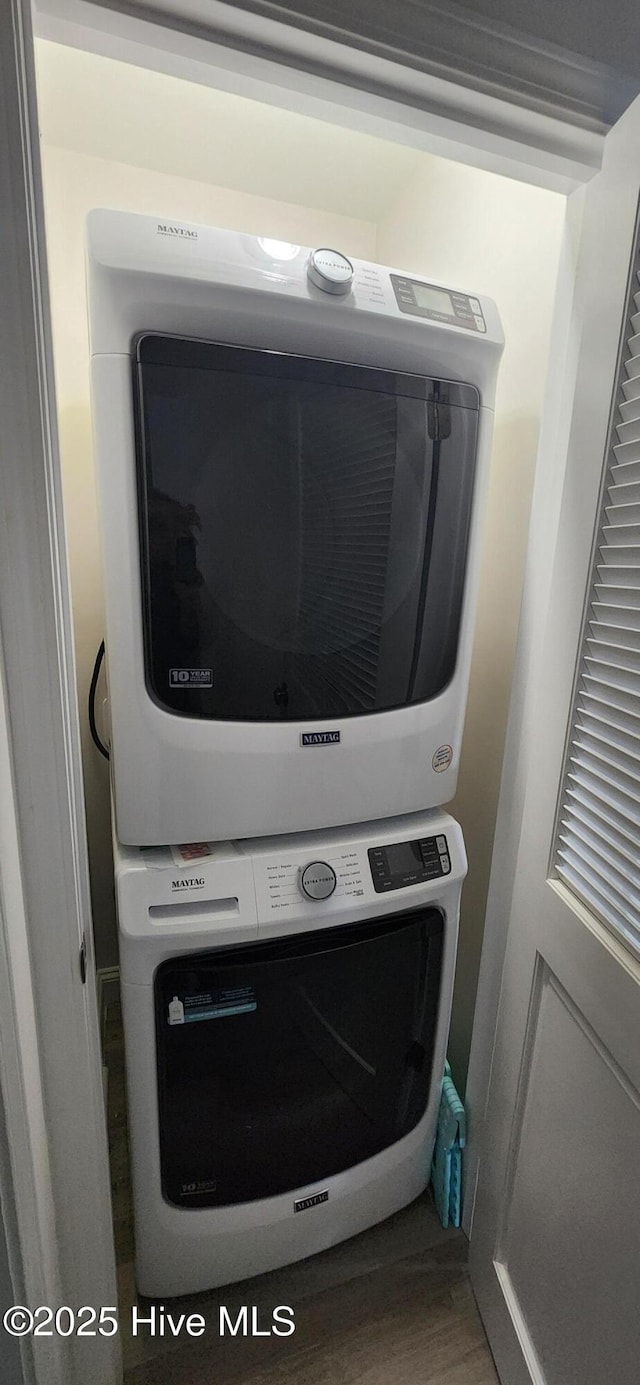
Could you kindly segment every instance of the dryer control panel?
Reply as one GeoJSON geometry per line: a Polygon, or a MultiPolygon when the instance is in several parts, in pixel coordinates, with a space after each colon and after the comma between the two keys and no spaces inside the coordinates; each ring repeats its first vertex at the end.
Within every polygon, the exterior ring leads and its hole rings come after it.
{"type": "Polygon", "coordinates": [[[450,874],[451,864],[446,835],[440,835],[369,848],[368,855],[375,892],[381,893],[429,881],[450,874]]]}
{"type": "Polygon", "coordinates": [[[481,303],[477,297],[392,273],[390,277],[398,306],[403,313],[463,328],[486,334],[487,328],[481,303]]]}

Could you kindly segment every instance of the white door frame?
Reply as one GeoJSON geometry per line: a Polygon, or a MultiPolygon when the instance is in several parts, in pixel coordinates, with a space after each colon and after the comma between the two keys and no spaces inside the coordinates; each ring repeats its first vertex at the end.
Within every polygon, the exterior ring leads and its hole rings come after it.
{"type": "Polygon", "coordinates": [[[577,189],[568,200],[552,332],[549,370],[541,417],[518,639],[516,649],[485,919],[485,925],[465,1097],[468,1136],[464,1168],[463,1227],[471,1236],[480,1147],[489,1085],[503,969],[521,835],[532,739],[529,730],[535,715],[536,682],[534,674],[542,645],[551,595],[553,567],[559,526],[576,385],[582,306],[576,287],[575,268],[581,232],[584,189],[577,189]]]}
{"type": "MultiPolygon", "coordinates": [[[[11,793],[3,796],[0,871],[3,885],[0,934],[8,964],[10,1004],[0,1006],[0,1059],[11,1056],[15,1071],[8,1133],[13,1157],[18,1233],[28,1289],[43,1302],[100,1305],[114,1303],[115,1282],[97,1016],[93,985],[82,986],[79,974],[80,942],[85,935],[90,976],[93,965],[80,743],[53,379],[29,0],[8,0],[0,9],[0,76],[5,92],[0,113],[0,195],[7,226],[0,294],[0,616],[11,793]]],[[[208,2],[206,13],[227,24],[225,46],[180,31],[188,5],[166,1],[162,26],[80,0],[45,0],[50,34],[64,40],[224,85],[331,119],[556,189],[571,190],[589,179],[600,163],[602,139],[498,101],[334,44],[326,44],[341,79],[310,78],[295,68],[296,45],[310,37],[227,6],[208,2]],[[233,22],[262,45],[269,24],[270,56],[262,59],[233,49],[233,22]]],[[[121,1379],[118,1342],[52,1338],[46,1345],[47,1359],[34,1359],[37,1385],[111,1385],[121,1379]]],[[[574,277],[568,248],[553,352],[569,397],[572,391],[571,360],[564,370],[574,277]]],[[[494,1017],[488,1008],[478,1043],[490,1049],[494,1017]]],[[[528,633],[524,630],[518,662],[519,678],[526,674],[528,633]]],[[[509,762],[517,766],[518,736],[513,722],[509,762]]],[[[492,964],[501,971],[498,916],[492,964]]],[[[535,565],[528,575],[529,592],[539,580],[535,565]]],[[[507,895],[500,916],[506,922],[507,895]]]]}
{"type": "MultiPolygon", "coordinates": [[[[2,261],[0,272],[0,630],[2,662],[0,692],[0,963],[0,1077],[5,1107],[18,1240],[28,1306],[115,1305],[115,1261],[110,1222],[109,1173],[93,963],[89,885],[71,613],[64,533],[49,318],[30,11],[26,0],[6,0],[0,7],[0,204],[3,216],[2,261]],[[89,984],[80,975],[80,948],[84,936],[89,984]]],[[[119,1339],[53,1337],[32,1338],[35,1379],[49,1385],[108,1385],[119,1378],[119,1339]]]]}

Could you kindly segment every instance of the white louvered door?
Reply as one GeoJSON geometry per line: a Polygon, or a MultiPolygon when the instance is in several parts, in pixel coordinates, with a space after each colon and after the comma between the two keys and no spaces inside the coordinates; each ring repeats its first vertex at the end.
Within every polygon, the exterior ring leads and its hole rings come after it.
{"type": "Polygon", "coordinates": [[[513,824],[502,835],[514,858],[513,894],[493,889],[487,928],[490,949],[502,908],[509,920],[490,1081],[484,1114],[475,1110],[471,1124],[480,1157],[471,1242],[472,1282],[503,1385],[636,1385],[640,1376],[640,449],[640,285],[636,222],[640,186],[640,100],[608,135],[603,169],[586,191],[568,362],[556,360],[556,375],[575,366],[564,447],[548,429],[535,507],[533,581],[549,593],[541,614],[530,589],[522,642],[531,662],[520,710],[522,733],[517,772],[523,823],[515,846],[513,824]]]}
{"type": "Polygon", "coordinates": [[[573,711],[553,861],[558,877],[640,957],[640,251],[636,240],[631,267],[626,319],[623,333],[599,523],[596,532],[590,588],[587,599],[582,654],[578,664],[573,711]]]}

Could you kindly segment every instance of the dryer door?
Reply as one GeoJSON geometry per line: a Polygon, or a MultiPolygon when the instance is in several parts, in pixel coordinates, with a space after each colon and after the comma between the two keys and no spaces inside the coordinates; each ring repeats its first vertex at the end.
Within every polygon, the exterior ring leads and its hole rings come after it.
{"type": "Polygon", "coordinates": [[[162,708],[181,715],[241,721],[304,721],[376,712],[434,698],[454,673],[463,600],[475,470],[479,395],[471,386],[336,362],[146,334],[137,343],[136,379],[138,480],[146,679],[149,693],[162,708]]]}
{"type": "Polygon", "coordinates": [[[412,1130],[426,1111],[432,1076],[432,1056],[439,1001],[443,932],[443,917],[436,909],[422,909],[370,923],[340,927],[287,939],[173,959],[159,967],[155,981],[162,1186],[166,1200],[181,1207],[221,1206],[277,1195],[330,1177],[380,1152],[412,1130]]]}

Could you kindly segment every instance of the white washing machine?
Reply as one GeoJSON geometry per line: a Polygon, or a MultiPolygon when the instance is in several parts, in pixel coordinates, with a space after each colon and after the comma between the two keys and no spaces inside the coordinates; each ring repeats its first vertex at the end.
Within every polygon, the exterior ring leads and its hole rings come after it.
{"type": "Polygon", "coordinates": [[[436,810],[339,829],[190,848],[116,848],[116,873],[136,1240],[136,1278],[142,1294],[161,1298],[204,1290],[267,1271],[322,1250],[389,1216],[422,1193],[429,1176],[450,1016],[461,889],[467,866],[461,827],[448,815],[436,810]]]}

